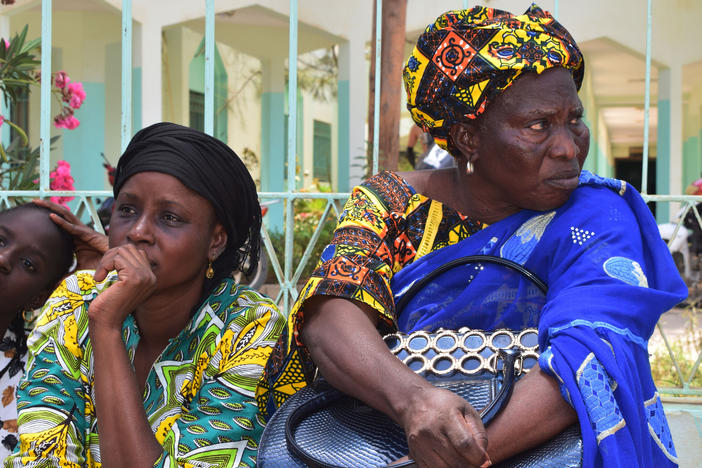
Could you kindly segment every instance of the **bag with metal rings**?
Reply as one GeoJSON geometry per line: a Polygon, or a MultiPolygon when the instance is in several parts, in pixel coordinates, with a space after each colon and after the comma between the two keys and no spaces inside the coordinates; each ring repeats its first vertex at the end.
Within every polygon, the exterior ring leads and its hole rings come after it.
{"type": "MultiPolygon", "coordinates": [[[[416,466],[412,460],[399,463],[392,463],[408,454],[406,435],[402,428],[384,414],[337,390],[322,379],[291,396],[274,414],[264,430],[259,446],[257,467],[321,467],[328,468],[351,467],[403,467],[416,466]]],[[[458,330],[440,329],[434,332],[392,333],[383,338],[392,353],[434,385],[456,393],[468,401],[479,413],[484,424],[488,425],[509,400],[514,382],[538,362],[538,331],[534,328],[519,330],[500,329],[489,331],[462,328],[458,330]]],[[[494,466],[527,468],[546,467],[580,467],[582,463],[582,442],[578,425],[573,425],[548,442],[494,466]]],[[[523,266],[495,257],[472,256],[457,260],[456,264],[479,261],[500,263],[522,274],[523,266]]],[[[431,274],[413,287],[418,289],[431,280],[431,274]]],[[[545,291],[545,284],[538,287],[545,291]]]]}

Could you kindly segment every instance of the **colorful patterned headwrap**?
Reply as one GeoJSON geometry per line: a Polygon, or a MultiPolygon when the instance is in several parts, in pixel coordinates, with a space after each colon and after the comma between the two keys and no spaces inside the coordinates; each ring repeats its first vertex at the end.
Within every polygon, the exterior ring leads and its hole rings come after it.
{"type": "Polygon", "coordinates": [[[466,119],[476,119],[493,99],[507,88],[525,71],[541,73],[548,68],[563,67],[570,71],[579,90],[584,72],[583,56],[568,31],[547,12],[532,4],[524,15],[517,16],[505,11],[482,7],[448,12],[442,15],[421,34],[415,48],[405,64],[403,75],[407,97],[407,106],[415,122],[426,131],[430,132],[439,146],[448,150],[448,134],[452,125],[466,119]]]}

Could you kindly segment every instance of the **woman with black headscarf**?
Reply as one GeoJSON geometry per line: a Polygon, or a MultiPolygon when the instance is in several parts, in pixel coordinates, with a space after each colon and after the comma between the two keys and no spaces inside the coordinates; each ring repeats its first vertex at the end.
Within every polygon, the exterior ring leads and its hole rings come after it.
{"type": "Polygon", "coordinates": [[[170,123],[159,123],[137,132],[119,161],[114,185],[115,207],[110,224],[109,247],[94,271],[81,271],[66,279],[50,298],[30,340],[27,374],[18,391],[20,446],[5,466],[148,466],[254,466],[257,443],[262,429],[254,398],[255,384],[286,320],[271,300],[231,280],[232,270],[255,268],[259,253],[261,216],[255,186],[245,166],[232,150],[223,143],[200,132],[170,123]]]}

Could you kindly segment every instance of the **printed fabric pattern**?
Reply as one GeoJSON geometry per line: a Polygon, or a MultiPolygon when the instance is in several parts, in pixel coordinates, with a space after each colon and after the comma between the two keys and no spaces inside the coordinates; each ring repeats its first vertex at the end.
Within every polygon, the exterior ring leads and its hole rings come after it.
{"type": "MultiPolygon", "coordinates": [[[[265,363],[285,323],[285,318],[269,298],[226,278],[209,296],[180,334],[171,340],[154,364],[147,378],[143,399],[146,416],[163,451],[154,467],[254,467],[258,443],[264,424],[257,411],[255,389],[265,363]]],[[[87,310],[92,299],[116,280],[116,272],[111,273],[105,281],[95,284],[91,271],[82,271],[65,279],[48,301],[29,340],[27,372],[18,389],[19,446],[5,464],[6,468],[26,466],[101,467],[98,426],[94,403],[92,347],[88,332],[87,310]]],[[[139,332],[134,317],[130,314],[123,324],[123,338],[132,363],[139,340],[139,332]]]]}
{"type": "Polygon", "coordinates": [[[432,210],[432,200],[418,193],[399,176],[389,172],[381,172],[354,189],[342,212],[330,243],[323,252],[316,268],[304,287],[290,314],[286,329],[276,345],[257,389],[258,406],[267,418],[290,396],[312,380],[314,369],[307,350],[297,337],[304,320],[301,305],[309,298],[316,295],[344,297],[364,303],[377,310],[381,320],[381,332],[389,332],[396,329],[395,307],[390,285],[393,275],[416,259],[426,231],[436,232],[427,251],[436,250],[455,243],[472,235],[483,227],[481,223],[471,220],[452,209],[435,202],[432,210]],[[430,224],[436,229],[427,229],[430,224]]]}
{"type": "Polygon", "coordinates": [[[12,329],[8,328],[0,344],[0,380],[1,401],[0,410],[0,463],[10,455],[18,442],[17,433],[17,426],[16,389],[23,376],[26,353],[18,355],[17,337],[12,329]]]}
{"type": "Polygon", "coordinates": [[[403,79],[407,96],[407,107],[415,121],[425,132],[429,132],[440,147],[450,152],[448,133],[453,124],[479,116],[493,99],[504,91],[525,71],[540,73],[554,67],[562,67],[570,71],[579,90],[585,72],[583,56],[568,31],[547,12],[532,4],[524,14],[516,16],[506,11],[478,6],[471,9],[450,11],[440,16],[420,35],[416,46],[404,66],[403,79]]]}

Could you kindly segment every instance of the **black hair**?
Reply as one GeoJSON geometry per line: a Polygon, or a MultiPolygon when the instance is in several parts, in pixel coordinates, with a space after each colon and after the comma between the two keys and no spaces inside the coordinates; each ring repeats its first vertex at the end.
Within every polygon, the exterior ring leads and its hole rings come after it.
{"type": "Polygon", "coordinates": [[[71,235],[50,220],[49,216],[53,211],[45,207],[37,205],[33,203],[25,203],[0,212],[0,215],[7,213],[28,210],[33,210],[46,213],[48,222],[52,225],[59,236],[60,246],[59,251],[54,253],[57,265],[53,275],[49,278],[47,284],[43,285],[41,289],[53,289],[58,283],[69,271],[73,263],[74,245],[71,235]]]}
{"type": "Polygon", "coordinates": [[[255,270],[259,260],[261,239],[260,234],[262,218],[255,184],[245,165],[234,151],[220,140],[196,130],[169,122],[161,122],[145,128],[136,133],[120,158],[115,172],[114,193],[116,199],[125,182],[136,173],[151,171],[167,174],[177,178],[181,183],[209,201],[214,209],[216,219],[224,228],[227,234],[227,243],[225,249],[213,263],[214,278],[204,280],[203,295],[212,290],[226,277],[238,270],[249,276],[255,270]]]}
{"type": "MultiPolygon", "coordinates": [[[[0,212],[0,216],[6,213],[33,210],[46,213],[48,222],[55,228],[60,240],[60,247],[56,254],[57,266],[52,271],[53,275],[48,279],[47,284],[41,286],[40,291],[53,290],[59,282],[69,271],[73,263],[74,246],[72,237],[49,219],[50,209],[31,203],[25,203],[0,212]]],[[[23,314],[24,310],[18,310],[8,328],[14,335],[14,339],[7,337],[0,337],[0,351],[16,350],[10,361],[0,372],[0,378],[7,372],[11,377],[23,370],[25,363],[22,359],[27,351],[27,336],[25,320],[23,314]]],[[[25,307],[30,306],[28,303],[25,307]]]]}

